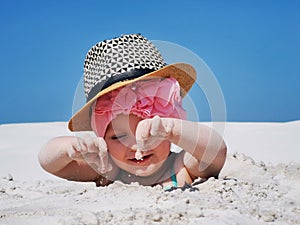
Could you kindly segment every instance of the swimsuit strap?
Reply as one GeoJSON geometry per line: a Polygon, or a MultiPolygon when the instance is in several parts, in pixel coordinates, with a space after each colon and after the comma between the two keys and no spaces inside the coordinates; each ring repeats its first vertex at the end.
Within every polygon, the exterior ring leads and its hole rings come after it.
{"type": "Polygon", "coordinates": [[[174,166],[172,166],[171,173],[171,177],[172,183],[174,187],[178,187],[178,185],[176,175],[174,170],[174,166]]]}
{"type": "Polygon", "coordinates": [[[172,182],[172,186],[170,185],[169,185],[165,187],[164,188],[165,191],[169,191],[174,189],[172,188],[178,188],[178,184],[174,168],[174,164],[173,164],[170,170],[170,174],[171,176],[170,178],[172,182]]]}

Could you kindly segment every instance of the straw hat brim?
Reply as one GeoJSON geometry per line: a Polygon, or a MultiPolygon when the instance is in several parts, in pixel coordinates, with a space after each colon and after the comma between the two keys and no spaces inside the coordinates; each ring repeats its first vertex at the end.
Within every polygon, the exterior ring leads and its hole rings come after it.
{"type": "Polygon", "coordinates": [[[115,83],[108,87],[102,90],[97,94],[90,100],[77,112],[73,115],[68,124],[68,128],[72,131],[92,131],[90,123],[90,108],[97,98],[111,91],[137,81],[147,79],[145,78],[162,77],[166,78],[173,77],[178,81],[181,88],[181,96],[184,97],[189,90],[190,90],[196,79],[196,72],[194,68],[190,65],[185,63],[173,63],[175,64],[168,65],[160,69],[144,75],[134,79],[122,81],[115,83]]]}

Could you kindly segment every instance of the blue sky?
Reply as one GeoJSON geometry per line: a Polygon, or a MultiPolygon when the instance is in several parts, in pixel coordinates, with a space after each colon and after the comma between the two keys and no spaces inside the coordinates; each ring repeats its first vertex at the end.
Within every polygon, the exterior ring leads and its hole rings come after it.
{"type": "MultiPolygon", "coordinates": [[[[83,62],[86,54],[90,47],[100,41],[128,33],[141,33],[149,39],[167,41],[183,46],[197,55],[208,65],[221,87],[225,101],[228,121],[291,121],[300,119],[300,28],[300,1],[175,1],[140,1],[52,0],[28,1],[4,0],[0,4],[0,36],[1,100],[0,123],[14,123],[56,121],[67,121],[72,114],[72,103],[76,87],[83,74],[83,62]]],[[[203,110],[200,103],[201,120],[211,120],[210,110],[203,110]]],[[[190,95],[193,100],[197,102],[197,96],[190,95]]]]}

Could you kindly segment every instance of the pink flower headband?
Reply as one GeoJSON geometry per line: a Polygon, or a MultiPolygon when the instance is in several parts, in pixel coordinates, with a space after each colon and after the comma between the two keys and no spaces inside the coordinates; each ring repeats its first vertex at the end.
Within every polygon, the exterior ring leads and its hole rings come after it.
{"type": "Polygon", "coordinates": [[[100,137],[104,137],[108,125],[117,115],[122,114],[128,115],[133,114],[145,119],[146,118],[151,118],[155,116],[185,119],[186,117],[186,113],[182,106],[182,99],[180,95],[180,87],[177,81],[173,78],[169,78],[165,79],[151,79],[136,82],[112,91],[98,98],[92,109],[91,126],[95,133],[100,137]]]}

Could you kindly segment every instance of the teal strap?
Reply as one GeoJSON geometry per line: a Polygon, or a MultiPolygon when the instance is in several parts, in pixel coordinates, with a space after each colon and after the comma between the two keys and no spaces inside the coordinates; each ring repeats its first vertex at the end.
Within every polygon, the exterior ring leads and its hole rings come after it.
{"type": "Polygon", "coordinates": [[[165,191],[169,191],[172,190],[173,187],[177,188],[178,186],[177,180],[176,178],[176,174],[174,173],[174,169],[172,166],[171,173],[171,177],[170,177],[172,182],[172,186],[168,186],[164,188],[165,191]]]}
{"type": "Polygon", "coordinates": [[[178,187],[178,185],[175,172],[174,171],[174,167],[172,167],[171,172],[171,177],[172,183],[174,187],[178,187]]]}

